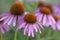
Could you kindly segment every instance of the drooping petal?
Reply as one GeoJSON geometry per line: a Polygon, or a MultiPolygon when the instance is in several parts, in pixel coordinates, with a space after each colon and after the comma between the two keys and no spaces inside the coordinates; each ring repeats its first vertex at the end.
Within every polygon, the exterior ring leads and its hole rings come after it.
{"type": "Polygon", "coordinates": [[[54,25],[56,23],[53,17],[50,15],[49,17],[51,20],[54,25]]]}
{"type": "Polygon", "coordinates": [[[14,17],[15,16],[11,16],[10,21],[9,19],[8,25],[10,25],[14,17]]]}
{"type": "Polygon", "coordinates": [[[53,30],[56,30],[56,24],[52,24],[51,26],[53,30]]]}
{"type": "Polygon", "coordinates": [[[19,29],[24,28],[26,23],[21,23],[18,27],[17,29],[19,29]]]}
{"type": "Polygon", "coordinates": [[[24,29],[24,34],[25,36],[28,31],[28,24],[27,24],[24,29]]]}
{"type": "Polygon", "coordinates": [[[34,30],[32,25],[31,28],[32,37],[34,37],[34,30]]]}
{"type": "Polygon", "coordinates": [[[1,18],[0,21],[1,21],[7,18],[9,16],[5,16],[1,18]]]}
{"type": "Polygon", "coordinates": [[[43,20],[43,25],[45,25],[47,21],[46,20],[47,18],[45,14],[43,20]]]}
{"type": "Polygon", "coordinates": [[[57,29],[60,30],[60,24],[55,24],[57,25],[57,29]]]}
{"type": "Polygon", "coordinates": [[[36,23],[37,26],[39,25],[39,27],[43,29],[44,29],[41,23],[37,23],[39,24],[38,25],[36,23]]]}
{"type": "Polygon", "coordinates": [[[50,25],[52,25],[52,20],[51,22],[50,16],[48,16],[48,20],[50,25]]]}
{"type": "Polygon", "coordinates": [[[16,24],[16,15],[13,20],[13,25],[15,28],[16,24]]]}
{"type": "Polygon", "coordinates": [[[29,24],[28,31],[28,36],[32,35],[31,34],[31,28],[29,24]]]}
{"type": "Polygon", "coordinates": [[[9,17],[5,20],[3,24],[6,25],[4,24],[8,23],[9,19],[10,21],[11,16],[9,17]]]}
{"type": "Polygon", "coordinates": [[[37,17],[37,21],[40,22],[42,21],[43,15],[41,14],[40,13],[37,17]]]}
{"type": "Polygon", "coordinates": [[[36,31],[37,33],[38,31],[37,26],[34,24],[33,27],[36,31]]]}
{"type": "MultiPolygon", "coordinates": [[[[40,31],[41,26],[37,24],[36,25],[36,26],[39,32],[41,33],[41,29],[40,31]]],[[[43,27],[42,26],[42,28],[43,28],[43,27]]]]}

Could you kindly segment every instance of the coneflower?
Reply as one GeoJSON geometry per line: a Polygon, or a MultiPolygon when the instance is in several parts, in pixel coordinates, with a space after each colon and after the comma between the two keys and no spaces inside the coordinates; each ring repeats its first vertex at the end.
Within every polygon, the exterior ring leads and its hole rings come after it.
{"type": "Polygon", "coordinates": [[[52,30],[57,30],[55,29],[60,30],[60,18],[55,14],[52,15],[56,22],[56,23],[51,25],[51,27],[54,29],[52,30]]]}
{"type": "Polygon", "coordinates": [[[24,7],[22,3],[17,1],[17,2],[14,2],[13,5],[11,7],[10,10],[2,14],[2,18],[0,19],[0,21],[5,20],[4,24],[7,24],[10,25],[12,23],[13,26],[16,26],[16,22],[18,22],[18,24],[22,23],[20,20],[22,20],[24,16],[24,14],[27,12],[24,12],[24,7]],[[18,19],[18,20],[17,19],[18,19]],[[17,20],[17,21],[16,21],[17,20]]]}
{"type": "MultiPolygon", "coordinates": [[[[40,31],[41,27],[43,30],[42,24],[41,26],[41,22],[40,24],[36,16],[37,15],[35,15],[31,13],[27,13],[24,17],[23,21],[24,19],[24,21],[21,25],[20,23],[20,27],[16,28],[19,29],[24,28],[24,35],[28,34],[28,36],[32,35],[33,38],[34,36],[34,29],[36,32],[40,32],[41,34],[41,29],[40,31]]],[[[20,19],[20,21],[21,21],[21,20],[20,19]]]]}
{"type": "Polygon", "coordinates": [[[53,17],[51,12],[52,12],[50,8],[45,6],[38,8],[35,12],[35,16],[36,14],[40,22],[43,22],[41,23],[45,26],[48,26],[54,23],[55,25],[55,21],[53,17]]]}

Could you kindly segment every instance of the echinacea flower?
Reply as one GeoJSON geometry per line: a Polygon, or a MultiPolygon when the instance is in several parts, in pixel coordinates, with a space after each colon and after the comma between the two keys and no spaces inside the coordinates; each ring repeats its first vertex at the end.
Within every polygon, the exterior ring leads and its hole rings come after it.
{"type": "Polygon", "coordinates": [[[19,26],[20,23],[22,23],[22,18],[23,20],[24,14],[27,12],[24,12],[24,7],[22,3],[17,1],[18,2],[14,2],[9,11],[6,12],[1,15],[3,16],[0,20],[0,21],[5,20],[4,23],[5,24],[11,25],[10,24],[12,23],[13,26],[16,26],[17,21],[19,26]]]}
{"type": "MultiPolygon", "coordinates": [[[[28,34],[28,36],[32,35],[33,38],[34,36],[34,29],[36,32],[40,32],[41,34],[41,29],[40,31],[41,27],[43,30],[42,24],[41,26],[41,22],[40,24],[36,16],[37,15],[35,15],[31,13],[27,13],[27,15],[26,13],[23,20],[25,21],[21,24],[20,23],[20,27],[16,28],[19,29],[24,28],[24,35],[28,34]]],[[[20,21],[21,21],[21,20],[20,19],[20,21]]]]}
{"type": "Polygon", "coordinates": [[[59,17],[55,14],[52,15],[56,22],[56,23],[51,25],[52,29],[54,30],[58,29],[56,30],[60,30],[60,21],[59,17]]]}
{"type": "Polygon", "coordinates": [[[40,8],[38,8],[35,12],[35,16],[36,14],[40,23],[41,21],[44,26],[48,26],[54,23],[55,25],[55,21],[52,15],[51,10],[51,9],[45,6],[44,6],[40,8]]]}
{"type": "MultiPolygon", "coordinates": [[[[4,21],[3,19],[2,21],[0,21],[0,32],[5,33],[5,31],[9,31],[10,29],[8,25],[7,24],[3,25],[4,21]]],[[[0,16],[0,18],[1,20],[2,16],[0,16]]]]}

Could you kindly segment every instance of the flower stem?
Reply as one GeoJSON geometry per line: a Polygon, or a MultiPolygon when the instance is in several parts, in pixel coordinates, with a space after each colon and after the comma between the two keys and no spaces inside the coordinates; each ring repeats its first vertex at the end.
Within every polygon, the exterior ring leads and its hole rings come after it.
{"type": "Polygon", "coordinates": [[[14,39],[15,40],[17,40],[17,30],[15,30],[14,39]]]}
{"type": "Polygon", "coordinates": [[[14,36],[14,40],[17,40],[17,29],[16,29],[18,26],[18,16],[15,18],[17,18],[16,21],[16,26],[14,36]]]}
{"type": "Polygon", "coordinates": [[[25,40],[29,40],[29,37],[27,36],[26,35],[25,40]]]}
{"type": "Polygon", "coordinates": [[[40,38],[40,33],[36,33],[36,37],[35,40],[39,40],[40,38]]]}
{"type": "Polygon", "coordinates": [[[3,37],[2,39],[3,36],[1,32],[0,34],[1,34],[1,40],[3,40],[3,37]]]}

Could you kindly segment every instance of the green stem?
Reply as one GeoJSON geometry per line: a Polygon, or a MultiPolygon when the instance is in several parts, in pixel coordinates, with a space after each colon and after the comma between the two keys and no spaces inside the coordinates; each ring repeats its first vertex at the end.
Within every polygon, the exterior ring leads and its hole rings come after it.
{"type": "Polygon", "coordinates": [[[26,35],[25,40],[29,40],[29,37],[27,36],[26,35]]]}
{"type": "Polygon", "coordinates": [[[14,39],[15,40],[17,40],[17,30],[15,30],[14,39]]]}
{"type": "Polygon", "coordinates": [[[14,36],[14,40],[17,40],[17,29],[16,29],[18,25],[18,14],[17,16],[16,19],[17,17],[16,22],[17,22],[16,25],[14,36]]]}
{"type": "Polygon", "coordinates": [[[36,37],[35,40],[39,40],[40,38],[40,33],[36,33],[36,37]]]}
{"type": "Polygon", "coordinates": [[[3,36],[1,32],[1,40],[3,40],[3,36]]]}

